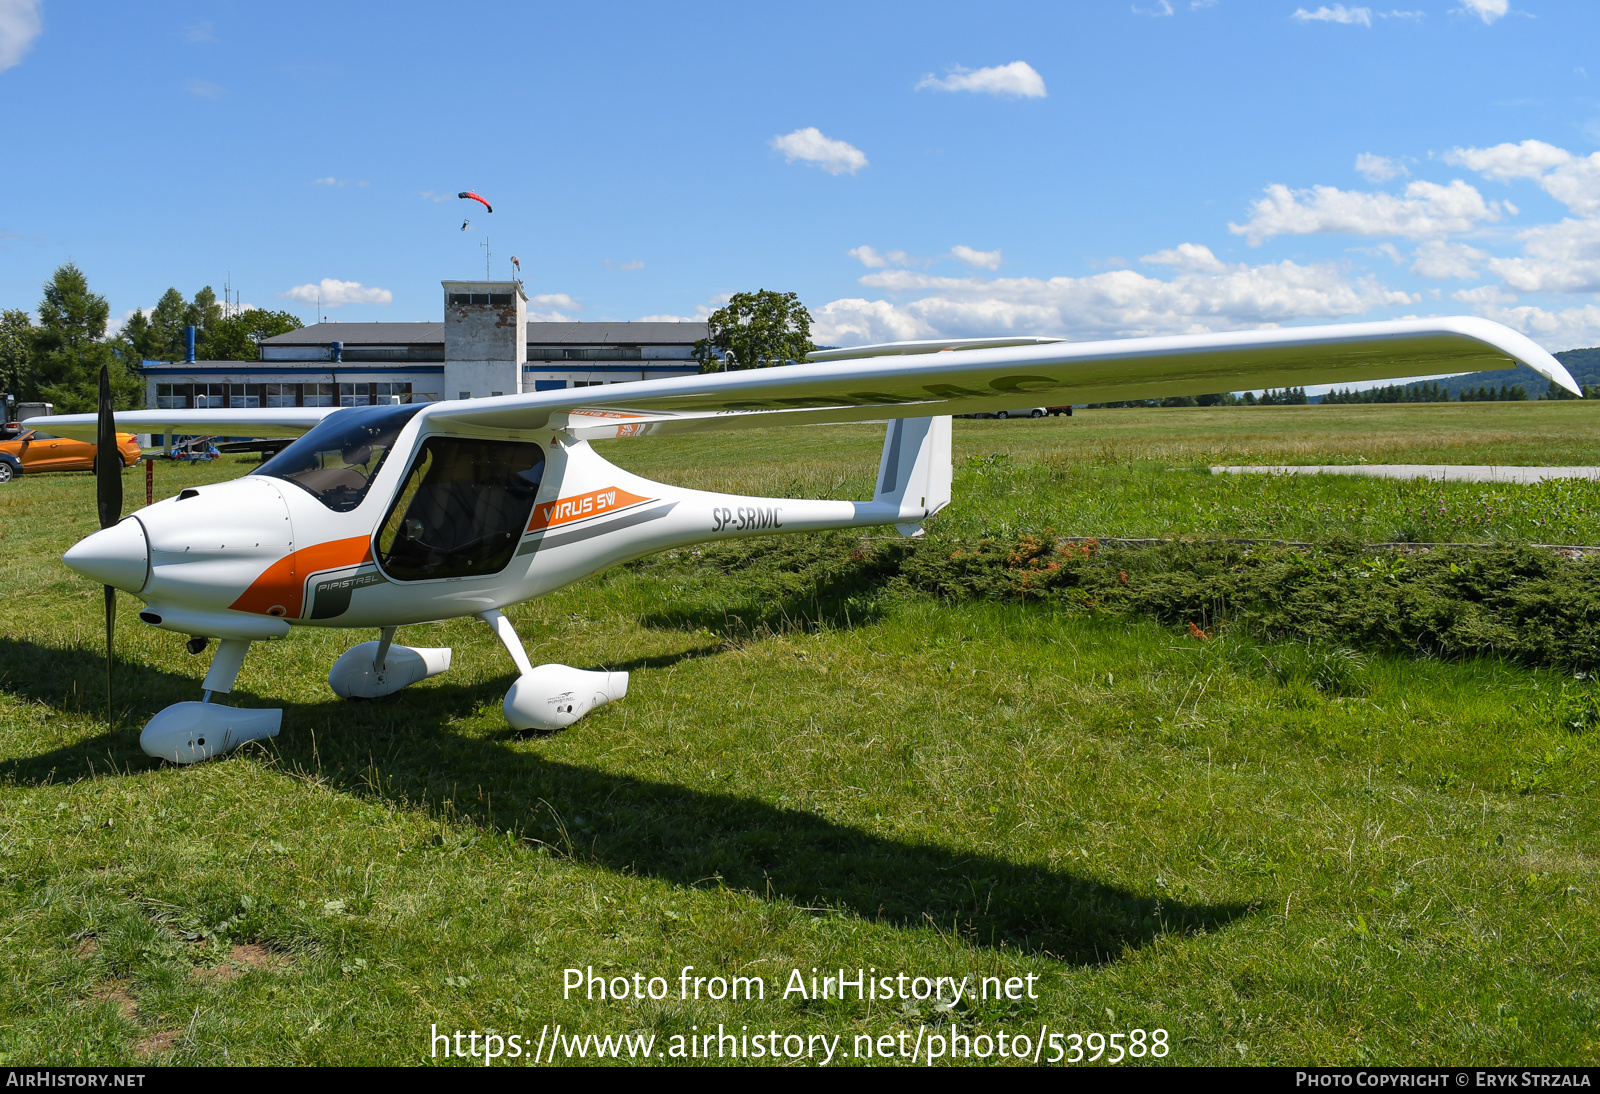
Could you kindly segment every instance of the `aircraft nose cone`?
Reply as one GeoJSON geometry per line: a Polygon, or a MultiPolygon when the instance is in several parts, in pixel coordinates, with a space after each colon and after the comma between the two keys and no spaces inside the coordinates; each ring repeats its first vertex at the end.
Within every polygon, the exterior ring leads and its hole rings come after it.
{"type": "Polygon", "coordinates": [[[147,581],[149,570],[149,551],[145,532],[139,520],[130,517],[113,526],[93,533],[69,549],[62,558],[66,565],[93,581],[132,593],[140,591],[147,581]]]}

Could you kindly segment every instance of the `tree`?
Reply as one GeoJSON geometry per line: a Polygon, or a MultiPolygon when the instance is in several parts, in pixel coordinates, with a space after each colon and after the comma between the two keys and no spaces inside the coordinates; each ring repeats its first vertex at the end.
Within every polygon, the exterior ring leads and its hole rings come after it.
{"type": "Polygon", "coordinates": [[[32,360],[33,324],[27,312],[16,309],[0,311],[0,383],[5,385],[5,391],[19,398],[33,393],[32,360]]]}
{"type": "Polygon", "coordinates": [[[211,286],[205,285],[197,292],[192,303],[184,311],[184,326],[194,326],[199,330],[204,330],[222,319],[223,311],[211,286]]]}
{"type": "Polygon", "coordinates": [[[810,338],[811,316],[795,293],[780,293],[763,289],[756,292],[734,294],[727,305],[710,316],[708,337],[696,342],[695,355],[703,372],[776,366],[803,360],[815,347],[810,338]]]}
{"type": "Polygon", "coordinates": [[[98,374],[102,365],[109,365],[115,404],[122,409],[140,405],[142,386],[136,374],[125,366],[105,337],[109,308],[105,298],[90,291],[84,274],[70,261],[57,269],[46,286],[38,310],[40,321],[34,335],[34,384],[39,395],[55,405],[58,414],[92,411],[97,404],[98,374]]]}
{"type": "Polygon", "coordinates": [[[186,324],[186,304],[183,297],[176,288],[168,288],[149,315],[147,338],[143,343],[134,343],[143,358],[172,361],[182,359],[184,352],[184,334],[183,329],[186,324]]]}
{"type": "Polygon", "coordinates": [[[214,318],[205,328],[198,355],[208,360],[260,360],[259,342],[263,339],[301,328],[303,324],[300,319],[289,312],[249,309],[225,318],[214,318]]]}

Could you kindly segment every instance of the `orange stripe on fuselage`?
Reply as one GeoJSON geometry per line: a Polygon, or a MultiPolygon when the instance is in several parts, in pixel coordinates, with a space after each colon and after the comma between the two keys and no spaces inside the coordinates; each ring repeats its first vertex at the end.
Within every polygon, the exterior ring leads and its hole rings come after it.
{"type": "Polygon", "coordinates": [[[560,499],[536,506],[527,530],[531,532],[576,521],[650,500],[614,487],[604,489],[560,499]]]}
{"type": "Polygon", "coordinates": [[[371,559],[371,538],[364,536],[318,544],[293,552],[265,570],[231,606],[232,610],[298,619],[303,609],[305,578],[316,572],[356,565],[371,559]]]}

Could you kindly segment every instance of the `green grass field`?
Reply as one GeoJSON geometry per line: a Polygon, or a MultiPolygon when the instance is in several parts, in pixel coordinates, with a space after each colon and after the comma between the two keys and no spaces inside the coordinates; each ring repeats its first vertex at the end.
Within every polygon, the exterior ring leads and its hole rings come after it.
{"type": "MultiPolygon", "coordinates": [[[[621,568],[509,611],[535,660],[631,671],[628,698],[551,737],[512,734],[499,711],[514,669],[477,621],[406,628],[399,640],[456,649],[452,671],[381,702],[340,703],[325,684],[334,657],[373,632],[305,632],[251,649],[234,702],[286,707],[280,738],[186,770],[150,761],[136,746],[142,722],[167,703],[196,697],[205,659],[135,619],[136,600],[120,597],[117,718],[104,716],[99,590],[64,569],[59,553],[94,526],[92,480],[75,474],[25,479],[0,490],[0,593],[8,607],[0,632],[0,1063],[429,1063],[431,1027],[516,1034],[530,1046],[559,1022],[565,1035],[654,1035],[655,1059],[706,1031],[840,1037],[833,1065],[860,1063],[861,1038],[969,1036],[1165,1032],[1169,1063],[1591,1063],[1600,1052],[1599,741],[1588,682],[1539,665],[1264,642],[1228,631],[1206,641],[1150,620],[1011,601],[936,598],[886,587],[865,600],[775,584],[751,570],[666,557],[621,568]],[[918,1002],[783,998],[792,969],[920,976],[1032,978],[1037,998],[918,1002]],[[643,1002],[563,998],[563,969],[666,980],[671,997],[643,1002]],[[703,977],[763,977],[765,1000],[678,999],[681,968],[703,977]]],[[[1600,487],[1514,487],[1203,476],[1206,463],[1442,462],[1600,464],[1600,408],[1576,402],[1089,412],[1057,421],[957,422],[955,501],[929,539],[949,543],[1053,528],[1059,535],[1413,539],[1600,544],[1600,487]]],[[[606,457],[669,482],[743,492],[848,497],[870,493],[883,427],[859,426],[608,443],[606,457]]],[[[227,460],[207,467],[157,466],[159,496],[250,469],[227,460]]]]}

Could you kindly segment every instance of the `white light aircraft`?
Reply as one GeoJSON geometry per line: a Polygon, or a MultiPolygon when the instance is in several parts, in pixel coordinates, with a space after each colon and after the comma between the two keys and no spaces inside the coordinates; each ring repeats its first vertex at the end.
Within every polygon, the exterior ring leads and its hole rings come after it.
{"type": "Polygon", "coordinates": [[[141,598],[144,623],[191,637],[191,650],[219,640],[199,700],[158,711],[140,735],[146,752],[181,764],[201,760],[279,731],[282,710],[233,708],[210,699],[231,691],[251,642],[285,638],[294,627],[378,628],[380,638],[353,646],[331,666],[329,685],[343,698],[385,696],[449,668],[451,651],[394,644],[400,626],[475,614],[494,629],[520,673],[502,704],[509,724],[520,729],[559,729],[625,694],[628,675],[531,664],[503,609],[650,552],[728,538],[884,525],[910,536],[951,500],[951,414],[1328,383],[1339,384],[1525,366],[1581,395],[1561,363],[1524,336],[1486,319],[1463,317],[1077,343],[1038,338],[908,342],[814,353],[806,364],[460,401],[347,408],[143,410],[111,417],[108,395],[99,413],[38,419],[44,430],[86,438],[114,428],[167,433],[299,437],[242,479],[188,489],[122,519],[118,471],[101,483],[101,527],[64,555],[67,566],[107,587],[109,655],[113,587],[141,598]],[[874,497],[862,502],[747,497],[678,488],[634,476],[595,454],[591,439],[889,419],[874,497]]]}

